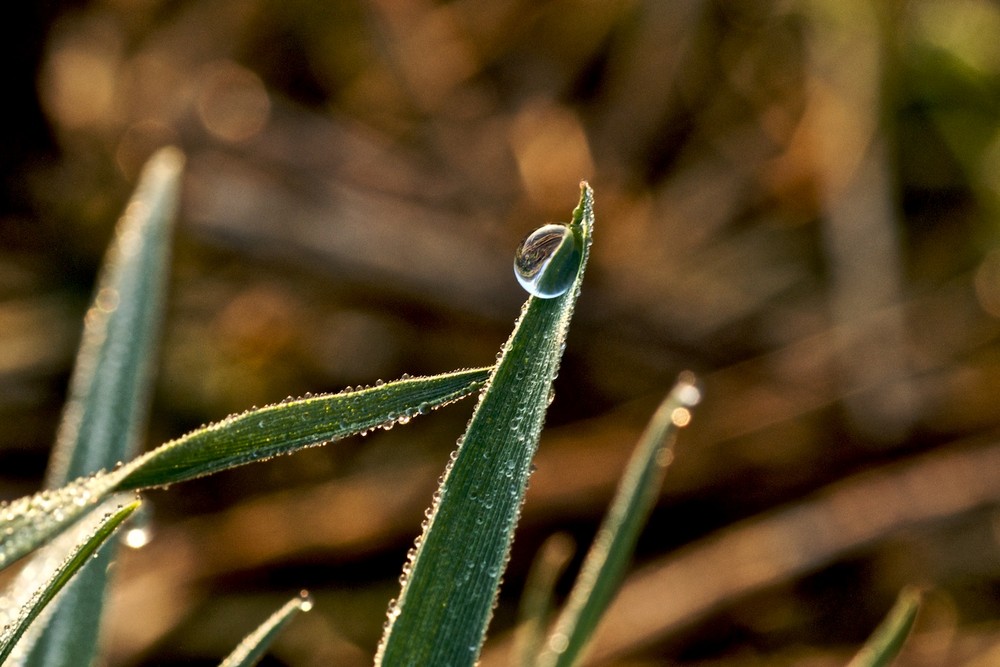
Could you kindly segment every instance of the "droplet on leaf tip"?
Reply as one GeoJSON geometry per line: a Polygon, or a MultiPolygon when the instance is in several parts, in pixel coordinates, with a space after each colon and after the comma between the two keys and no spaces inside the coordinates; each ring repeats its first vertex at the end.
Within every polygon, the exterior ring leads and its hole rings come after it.
{"type": "Polygon", "coordinates": [[[558,224],[547,224],[540,227],[526,237],[515,253],[514,266],[514,273],[522,287],[531,294],[540,298],[553,298],[564,294],[573,283],[578,271],[582,257],[582,245],[579,235],[569,226],[558,224]]]}
{"type": "Polygon", "coordinates": [[[702,395],[697,378],[691,371],[685,371],[679,375],[675,389],[678,400],[687,407],[692,407],[696,405],[700,402],[702,395]]]}

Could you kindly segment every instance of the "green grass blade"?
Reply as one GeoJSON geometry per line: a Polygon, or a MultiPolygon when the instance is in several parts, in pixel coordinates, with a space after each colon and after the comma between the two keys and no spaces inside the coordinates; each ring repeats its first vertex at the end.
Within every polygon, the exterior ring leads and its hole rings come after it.
{"type": "Polygon", "coordinates": [[[884,667],[890,664],[900,651],[913,627],[921,602],[921,592],[914,588],[905,588],[899,595],[893,607],[862,648],[849,663],[848,667],[884,667]]]}
{"type": "Polygon", "coordinates": [[[558,580],[568,564],[574,551],[574,542],[567,534],[558,533],[549,537],[542,545],[529,571],[519,607],[519,620],[516,632],[513,663],[522,667],[532,667],[545,642],[545,633],[553,608],[554,590],[558,580]]]}
{"type": "Polygon", "coordinates": [[[479,655],[509,551],[548,403],[586,264],[593,222],[593,196],[589,186],[583,183],[581,200],[569,225],[581,248],[572,268],[568,291],[553,298],[530,297],[490,379],[437,493],[431,515],[410,562],[404,568],[405,581],[398,601],[391,605],[386,630],[376,657],[376,665],[473,665],[479,655]]]}
{"type": "Polygon", "coordinates": [[[672,459],[672,448],[677,429],[690,421],[689,409],[700,400],[700,393],[694,383],[693,375],[684,374],[655,413],[630,460],[609,510],[585,559],[568,600],[536,664],[546,667],[564,667],[575,664],[621,581],[641,530],[656,499],[668,464],[672,459]]]}
{"type": "MultiPolygon", "coordinates": [[[[176,148],[164,148],[152,156],[145,166],[137,188],[117,226],[115,238],[106,257],[93,304],[89,310],[66,405],[45,482],[49,488],[60,486],[73,479],[105,469],[133,457],[148,409],[169,264],[170,238],[178,200],[184,157],[176,148]]],[[[27,663],[29,667],[69,667],[90,662],[95,652],[113,547],[102,550],[103,566],[86,568],[61,595],[55,612],[32,651],[27,663]]]]}
{"type": "Polygon", "coordinates": [[[162,486],[199,477],[237,466],[318,445],[374,429],[410,421],[413,417],[464,397],[480,388],[489,375],[489,369],[472,369],[428,377],[410,377],[361,390],[302,398],[249,411],[194,431],[154,450],[125,466],[119,473],[118,491],[162,486]]]}
{"type": "Polygon", "coordinates": [[[36,494],[0,504],[0,569],[4,568],[49,540],[92,509],[93,505],[111,492],[115,479],[107,475],[76,480],[59,489],[42,491],[36,494]]]}
{"type": "Polygon", "coordinates": [[[131,457],[145,418],[162,313],[170,247],[169,238],[177,205],[183,156],[176,148],[165,148],[156,153],[146,165],[137,188],[117,226],[115,239],[105,259],[94,302],[87,314],[84,332],[62,421],[59,426],[46,480],[47,488],[62,486],[70,480],[108,468],[131,457]]]}
{"type": "Polygon", "coordinates": [[[271,616],[253,632],[241,641],[231,654],[220,663],[220,667],[251,667],[257,663],[268,649],[278,634],[294,617],[299,612],[307,612],[312,608],[313,602],[304,590],[300,595],[290,600],[271,616]]]}
{"type": "Polygon", "coordinates": [[[335,394],[313,396],[249,411],[192,432],[156,449],[115,471],[77,480],[59,489],[49,490],[0,505],[0,570],[62,531],[103,498],[118,490],[134,490],[170,484],[353,435],[391,423],[403,423],[418,415],[467,396],[481,388],[489,376],[490,369],[471,369],[427,377],[406,378],[379,386],[335,394]]]}
{"type": "Polygon", "coordinates": [[[15,618],[5,621],[0,630],[0,664],[4,663],[11,654],[16,645],[30,625],[56,595],[82,567],[88,563],[96,551],[106,542],[125,519],[135,511],[140,503],[136,500],[102,517],[96,529],[85,539],[78,544],[51,576],[38,585],[28,602],[20,608],[15,618]]]}

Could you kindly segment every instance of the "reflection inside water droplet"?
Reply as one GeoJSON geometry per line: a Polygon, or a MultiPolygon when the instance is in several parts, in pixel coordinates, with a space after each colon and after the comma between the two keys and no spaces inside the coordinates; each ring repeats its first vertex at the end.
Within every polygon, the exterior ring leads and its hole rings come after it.
{"type": "Polygon", "coordinates": [[[582,258],[582,244],[578,235],[569,227],[559,224],[546,224],[532,232],[522,243],[515,253],[514,272],[519,282],[530,294],[542,298],[553,298],[564,294],[572,284],[577,274],[582,258]]]}

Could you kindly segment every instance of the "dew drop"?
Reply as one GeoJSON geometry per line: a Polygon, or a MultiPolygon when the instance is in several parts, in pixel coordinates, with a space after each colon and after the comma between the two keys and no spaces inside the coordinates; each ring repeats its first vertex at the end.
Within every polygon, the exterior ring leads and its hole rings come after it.
{"type": "Polygon", "coordinates": [[[582,258],[582,244],[579,236],[569,226],[558,224],[545,224],[526,237],[515,253],[514,273],[522,287],[532,295],[542,298],[553,298],[564,294],[572,284],[577,274],[582,258]]]}
{"type": "Polygon", "coordinates": [[[144,526],[142,527],[134,527],[127,530],[124,536],[124,541],[127,546],[133,549],[140,549],[149,543],[151,539],[151,532],[144,526]]]}
{"type": "Polygon", "coordinates": [[[676,407],[671,414],[671,420],[675,426],[682,428],[688,425],[691,420],[691,411],[684,407],[676,407]]]}
{"type": "Polygon", "coordinates": [[[555,653],[560,654],[565,652],[569,645],[569,639],[566,634],[560,632],[552,635],[549,639],[548,648],[555,653]]]}
{"type": "Polygon", "coordinates": [[[700,402],[702,395],[698,380],[694,374],[688,370],[680,374],[675,389],[679,401],[686,407],[694,407],[700,402]]]}

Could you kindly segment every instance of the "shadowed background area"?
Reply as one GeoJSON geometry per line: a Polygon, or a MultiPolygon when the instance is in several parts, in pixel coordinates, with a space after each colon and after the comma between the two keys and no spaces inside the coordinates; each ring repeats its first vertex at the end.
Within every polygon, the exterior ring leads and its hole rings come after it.
{"type": "MultiPolygon", "coordinates": [[[[596,191],[595,244],[483,664],[506,664],[525,574],[544,539],[564,531],[586,549],[638,434],[681,370],[697,371],[706,395],[681,439],[661,497],[639,544],[635,567],[589,654],[594,665],[843,665],[908,582],[928,587],[927,601],[900,666],[1000,664],[1000,39],[1000,6],[987,0],[725,2],[721,0],[518,1],[107,0],[37,5],[29,22],[4,27],[9,111],[0,163],[0,497],[15,498],[39,487],[100,257],[143,161],[160,145],[180,145],[189,159],[148,446],[239,410],[300,394],[491,363],[526,297],[511,273],[513,250],[541,223],[568,219],[584,178],[596,191]]],[[[317,606],[290,626],[263,665],[369,665],[406,552],[473,404],[467,400],[402,427],[150,493],[149,544],[120,559],[107,627],[108,665],[215,665],[247,632],[302,587],[313,591],[317,606]]]]}

